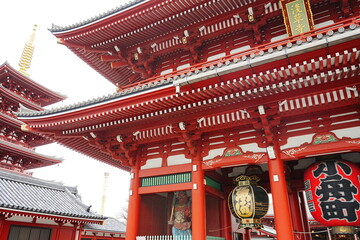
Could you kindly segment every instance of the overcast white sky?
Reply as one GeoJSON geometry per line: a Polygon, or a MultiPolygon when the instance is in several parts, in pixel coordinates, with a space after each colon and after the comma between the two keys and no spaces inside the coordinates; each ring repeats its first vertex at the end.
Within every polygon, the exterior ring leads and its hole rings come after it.
{"type": "MultiPolygon", "coordinates": [[[[87,65],[65,47],[56,43],[56,38],[47,30],[53,23],[60,26],[65,26],[73,24],[97,15],[128,2],[123,0],[106,0],[102,1],[72,0],[53,1],[45,0],[13,0],[2,2],[0,10],[0,24],[1,28],[0,43],[0,65],[7,61],[13,68],[18,69],[18,64],[24,45],[33,29],[34,24],[38,25],[35,46],[35,50],[31,67],[28,71],[31,79],[52,90],[67,96],[67,100],[49,107],[56,107],[82,101],[115,92],[115,87],[87,65]]],[[[35,177],[51,180],[61,181],[70,186],[77,186],[84,203],[93,206],[92,210],[100,212],[104,178],[104,172],[109,172],[105,215],[114,216],[125,206],[129,188],[129,174],[79,154],[55,144],[37,148],[37,152],[52,156],[63,158],[63,163],[55,166],[40,169],[33,172],[35,177]]]]}

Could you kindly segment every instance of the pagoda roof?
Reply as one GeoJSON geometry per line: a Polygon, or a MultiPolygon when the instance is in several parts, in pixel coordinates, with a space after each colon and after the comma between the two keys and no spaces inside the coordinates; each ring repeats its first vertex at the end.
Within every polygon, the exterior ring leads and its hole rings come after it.
{"type": "Polygon", "coordinates": [[[3,153],[6,153],[10,155],[17,156],[22,159],[25,159],[29,162],[23,167],[27,170],[42,167],[53,165],[59,163],[61,163],[63,159],[45,155],[35,152],[35,150],[31,148],[28,148],[23,146],[18,143],[12,143],[8,141],[4,140],[0,138],[0,148],[3,153]]]}
{"type": "MultiPolygon", "coordinates": [[[[168,45],[168,42],[180,36],[186,31],[198,31],[199,27],[209,26],[215,22],[228,20],[239,14],[245,15],[245,12],[250,5],[260,11],[267,2],[263,0],[251,1],[243,0],[239,1],[235,0],[222,1],[218,0],[211,1],[207,0],[199,0],[195,1],[185,0],[181,1],[173,0],[155,0],[151,1],[133,1],[128,4],[82,22],[65,27],[53,26],[50,30],[58,39],[60,43],[65,45],[85,62],[114,84],[120,87],[126,86],[130,84],[129,79],[133,82],[143,81],[145,77],[128,68],[128,65],[117,68],[113,68],[109,61],[102,58],[114,58],[119,53],[136,50],[138,46],[151,52],[152,57],[156,57],[166,55],[170,52],[181,51],[184,47],[179,41],[171,47],[160,49],[151,46],[168,45]]],[[[222,34],[240,29],[247,28],[248,23],[242,22],[241,26],[237,23],[223,29],[222,34]]],[[[211,34],[205,34],[198,36],[205,40],[214,39],[219,37],[219,33],[215,32],[211,34]]],[[[281,11],[277,8],[266,13],[267,16],[275,17],[281,15],[281,11]]]]}
{"type": "Polygon", "coordinates": [[[72,24],[67,26],[59,26],[53,23],[50,29],[49,30],[53,33],[70,31],[79,28],[106,18],[110,17],[114,15],[130,9],[135,6],[144,2],[148,2],[150,0],[134,0],[126,3],[120,6],[114,8],[105,12],[101,13],[96,16],[90,18],[77,23],[72,24]]]}
{"type": "MultiPolygon", "coordinates": [[[[43,96],[34,100],[28,100],[24,98],[19,95],[15,98],[23,98],[17,101],[21,102],[20,103],[24,102],[24,105],[29,108],[37,110],[41,109],[46,106],[53,104],[66,99],[66,97],[47,88],[21,73],[12,67],[9,63],[5,62],[0,67],[0,80],[5,82],[7,78],[10,78],[18,84],[25,88],[29,89],[33,92],[43,96]]],[[[7,88],[2,87],[3,91],[12,92],[6,89],[7,88]]],[[[11,94],[15,95],[14,93],[11,94]]]]}
{"type": "Polygon", "coordinates": [[[256,47],[240,53],[191,67],[169,77],[164,77],[132,85],[113,94],[66,107],[31,113],[19,113],[19,118],[28,124],[28,130],[44,132],[62,144],[96,159],[126,170],[129,170],[103,149],[99,151],[100,142],[96,143],[96,135],[115,138],[122,134],[130,135],[138,144],[178,138],[171,126],[176,126],[180,121],[203,120],[201,127],[204,132],[234,126],[252,126],[249,111],[263,104],[271,105],[280,112],[283,118],[297,119],[299,115],[307,121],[310,115],[304,113],[327,111],[336,107],[340,115],[341,107],[356,108],[358,100],[358,58],[359,54],[358,41],[360,30],[357,19],[348,19],[341,22],[311,31],[305,36],[296,36],[256,47]]]}
{"type": "MultiPolygon", "coordinates": [[[[20,132],[21,129],[21,126],[25,123],[21,121],[14,117],[14,116],[0,112],[0,123],[5,125],[8,126],[17,128],[20,132]]],[[[45,136],[40,136],[36,133],[26,133],[32,136],[36,135],[38,137],[26,143],[31,147],[36,147],[41,146],[45,144],[54,142],[52,139],[44,137],[45,136]]]]}
{"type": "MultiPolygon", "coordinates": [[[[147,94],[155,97],[159,91],[166,91],[179,97],[185,93],[175,93],[176,87],[189,86],[190,84],[200,82],[206,79],[209,84],[211,83],[210,79],[237,71],[241,71],[244,80],[257,74],[245,75],[249,73],[260,72],[260,75],[265,75],[261,68],[276,66],[274,63],[278,62],[282,64],[290,61],[289,57],[294,57],[293,62],[296,62],[296,56],[323,48],[326,48],[329,44],[333,50],[331,52],[337,51],[337,44],[349,41],[349,47],[358,45],[356,39],[360,38],[360,28],[351,23],[354,21],[350,19],[346,22],[347,26],[342,32],[335,33],[331,30],[333,26],[328,26],[308,34],[306,40],[294,38],[287,38],[280,41],[256,47],[235,55],[228,56],[217,60],[207,62],[199,66],[193,66],[180,72],[167,77],[162,77],[156,78],[151,81],[145,81],[129,85],[115,93],[110,94],[65,106],[39,111],[27,111],[16,113],[22,119],[34,119],[35,121],[44,117],[53,117],[59,114],[63,114],[97,108],[103,105],[108,105],[118,101],[122,101],[126,102],[130,99],[137,99],[139,95],[143,96],[147,94]],[[254,69],[250,71],[248,69],[250,65],[254,69]],[[328,31],[332,33],[325,36],[328,31]]],[[[252,89],[255,85],[247,83],[248,89],[252,89]]],[[[340,22],[332,25],[337,28],[342,25],[340,22]]],[[[283,68],[284,73],[289,71],[293,74],[294,70],[285,71],[283,68]]],[[[354,52],[359,49],[353,48],[354,52]]],[[[140,102],[147,102],[142,99],[140,102]]],[[[288,68],[293,67],[288,64],[288,68]]],[[[216,86],[224,84],[216,84],[216,86]]],[[[301,64],[308,64],[304,62],[301,64]]]]}
{"type": "Polygon", "coordinates": [[[65,186],[63,184],[39,179],[29,176],[0,170],[0,212],[6,212],[14,215],[37,216],[53,219],[61,219],[63,218],[72,219],[72,221],[87,222],[94,222],[101,223],[105,218],[104,216],[91,212],[89,207],[82,203],[77,193],[77,188],[65,186]]]}

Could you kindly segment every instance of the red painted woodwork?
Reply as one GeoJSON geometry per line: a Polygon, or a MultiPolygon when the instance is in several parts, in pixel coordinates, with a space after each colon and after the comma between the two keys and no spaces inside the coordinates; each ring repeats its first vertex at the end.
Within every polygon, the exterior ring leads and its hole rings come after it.
{"type": "Polygon", "coordinates": [[[307,207],[306,205],[307,203],[303,192],[301,192],[300,194],[299,192],[300,203],[301,213],[303,224],[305,234],[304,235],[304,239],[307,240],[311,240],[311,235],[310,222],[308,218],[307,211],[307,207]]]}
{"type": "Polygon", "coordinates": [[[192,188],[192,183],[190,182],[188,183],[184,183],[172,184],[156,186],[140,187],[139,190],[139,194],[143,194],[156,193],[175,191],[188,190],[192,188]]]}
{"type": "Polygon", "coordinates": [[[168,222],[170,214],[170,210],[166,208],[168,201],[167,197],[155,194],[145,194],[141,195],[141,199],[140,214],[141,215],[139,223],[139,231],[138,236],[152,235],[168,235],[168,222]]]}
{"type": "Polygon", "coordinates": [[[293,228],[288,195],[286,178],[285,173],[284,162],[280,156],[280,148],[277,142],[274,142],[276,146],[273,146],[275,153],[275,159],[271,159],[268,163],[269,173],[269,178],[271,190],[273,201],[274,213],[276,220],[275,224],[276,228],[277,238],[283,240],[287,239],[290,240],[294,240],[293,228]]]}
{"type": "Polygon", "coordinates": [[[222,206],[222,200],[216,197],[210,196],[212,195],[207,194],[206,197],[206,235],[209,236],[220,237],[224,236],[223,231],[224,227],[225,229],[226,227],[223,223],[221,218],[222,206]]]}
{"type": "Polygon", "coordinates": [[[181,172],[190,172],[192,168],[191,165],[192,164],[182,164],[180,165],[170,166],[158,168],[150,169],[144,169],[139,173],[141,178],[146,177],[162,175],[173,174],[181,172]]]}
{"type": "Polygon", "coordinates": [[[126,229],[126,240],[134,240],[138,234],[139,228],[140,206],[140,193],[139,195],[140,181],[139,173],[140,167],[138,163],[137,165],[132,168],[132,173],[131,171],[132,178],[130,182],[130,190],[128,210],[128,215],[126,229]]]}
{"type": "Polygon", "coordinates": [[[39,110],[43,109],[42,107],[50,105],[65,99],[65,97],[42,86],[19,72],[7,63],[3,63],[5,64],[0,65],[0,80],[3,87],[0,91],[2,92],[2,96],[7,96],[1,100],[7,99],[13,102],[17,107],[20,102],[24,106],[31,109],[39,110]]]}
{"type": "Polygon", "coordinates": [[[74,227],[73,229],[69,229],[62,227],[59,229],[58,229],[60,232],[59,236],[59,240],[66,239],[72,239],[72,238],[74,231],[74,227]]]}
{"type": "MultiPolygon", "coordinates": [[[[208,56],[215,55],[221,49],[225,49],[227,54],[232,50],[242,46],[239,42],[256,48],[261,43],[269,43],[273,37],[285,34],[285,30],[279,5],[275,2],[270,5],[271,10],[264,8],[265,1],[257,1],[251,4],[255,12],[255,21],[250,23],[247,19],[247,7],[233,7],[238,4],[219,1],[212,4],[204,5],[205,0],[194,3],[189,3],[183,6],[175,5],[172,1],[158,5],[159,12],[148,11],[143,3],[134,10],[134,15],[128,15],[127,10],[103,21],[98,21],[90,26],[64,31],[54,29],[54,34],[67,46],[86,62],[95,68],[116,85],[123,86],[129,84],[128,79],[137,82],[148,76],[149,68],[151,73],[161,74],[162,70],[171,69],[175,70],[177,66],[189,63],[205,62],[208,56]],[[109,59],[112,59],[127,63],[130,68],[111,69],[109,59]],[[186,28],[183,23],[189,24],[190,19],[198,19],[186,28]],[[206,32],[212,32],[206,34],[198,29],[204,28],[206,32]],[[148,27],[149,22],[156,23],[152,27],[148,27]],[[131,38],[126,38],[126,33],[131,33],[131,38]],[[217,17],[209,18],[211,12],[217,17]],[[175,19],[170,18],[171,14],[175,14],[175,19]],[[184,11],[184,15],[178,15],[180,11],[184,11]],[[232,22],[231,26],[222,27],[232,22]],[[188,37],[183,33],[188,30],[188,37]],[[152,15],[145,21],[147,15],[152,15]],[[100,60],[107,59],[106,63],[100,60]],[[116,39],[114,35],[121,36],[116,39]],[[120,23],[123,28],[118,28],[120,23]],[[239,18],[233,18],[236,14],[239,18]],[[178,18],[184,18],[180,22],[178,18]],[[106,27],[97,27],[101,25],[106,27]],[[185,37],[186,41],[182,42],[185,37]]],[[[324,1],[311,1],[315,25],[330,20],[339,21],[342,17],[337,5],[324,1]]]]}
{"type": "Polygon", "coordinates": [[[289,194],[289,201],[292,219],[293,229],[294,227],[294,233],[295,239],[301,240],[305,240],[306,238],[304,232],[306,232],[304,225],[303,227],[302,215],[300,207],[300,203],[299,194],[297,190],[298,189],[292,188],[290,193],[289,194]]]}
{"type": "Polygon", "coordinates": [[[68,239],[70,240],[73,234],[76,230],[76,227],[67,227],[69,226],[59,228],[59,227],[54,225],[40,224],[23,222],[19,222],[5,221],[3,225],[2,232],[1,230],[0,240],[7,240],[11,225],[28,226],[38,227],[43,228],[51,228],[51,236],[50,240],[59,240],[68,239]]]}
{"type": "MultiPolygon", "coordinates": [[[[304,206],[299,207],[298,191],[303,169],[315,156],[360,151],[360,139],[350,134],[352,139],[335,137],[333,142],[300,142],[325,133],[333,134],[359,128],[359,40],[357,36],[343,37],[358,32],[360,8],[356,2],[310,0],[316,29],[302,35],[287,37],[279,3],[263,0],[249,1],[211,1],[201,0],[167,1],[156,0],[143,2],[92,22],[68,28],[53,28],[53,34],[67,47],[119,88],[116,97],[81,108],[70,108],[53,114],[24,118],[28,125],[28,130],[42,132],[64,145],[107,163],[133,173],[130,187],[129,212],[127,239],[133,240],[139,235],[159,234],[165,231],[159,226],[152,229],[145,227],[145,221],[163,222],[162,215],[153,210],[161,207],[157,204],[174,191],[192,189],[193,239],[204,240],[206,235],[211,235],[210,228],[230,226],[230,216],[222,199],[226,199],[232,178],[246,165],[267,165],[269,172],[261,173],[265,185],[272,191],[276,220],[277,240],[294,240],[293,231],[309,231],[304,215],[304,206]],[[158,186],[140,187],[140,178],[191,172],[191,182],[158,186]],[[224,188],[220,191],[204,184],[204,171],[221,173],[222,177],[213,178],[224,188]],[[241,154],[214,156],[225,149],[240,149],[241,154]],[[158,163],[160,167],[148,169],[147,160],[158,163]],[[272,147],[275,151],[275,157],[266,151],[272,147]],[[284,169],[291,170],[290,176],[285,176],[284,169]],[[288,188],[297,190],[289,196],[288,188]],[[249,6],[254,12],[250,19],[249,6]],[[219,214],[212,208],[221,209],[219,214]],[[167,166],[171,161],[176,166],[167,166]],[[145,217],[140,219],[141,211],[145,217]]],[[[223,229],[216,235],[231,240],[231,234],[223,229]]],[[[168,197],[163,209],[168,209],[168,197]]]]}
{"type": "Polygon", "coordinates": [[[200,155],[200,150],[198,150],[197,155],[193,157],[192,165],[193,163],[192,180],[193,187],[192,190],[192,239],[205,240],[206,238],[206,222],[205,199],[205,191],[204,176],[204,172],[202,166],[202,159],[200,155]]]}

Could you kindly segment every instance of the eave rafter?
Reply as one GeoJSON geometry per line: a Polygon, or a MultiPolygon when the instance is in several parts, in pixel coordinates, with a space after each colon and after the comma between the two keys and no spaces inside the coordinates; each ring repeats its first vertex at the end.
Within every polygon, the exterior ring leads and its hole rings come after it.
{"type": "Polygon", "coordinates": [[[203,42],[240,29],[253,31],[258,42],[260,42],[260,28],[266,23],[267,19],[282,15],[278,3],[259,1],[250,10],[246,8],[249,2],[245,1],[225,1],[216,0],[212,1],[197,1],[196,3],[185,1],[183,6],[171,1],[163,2],[151,11],[147,10],[121,19],[106,20],[109,23],[97,28],[94,24],[93,29],[77,34],[58,34],[59,41],[70,48],[77,54],[83,55],[79,52],[90,52],[95,54],[99,61],[104,56],[118,56],[117,60],[112,60],[107,67],[100,63],[96,64],[91,58],[83,56],[90,65],[98,69],[101,64],[102,73],[110,74],[110,70],[119,68],[126,73],[131,75],[127,68],[142,76],[132,75],[129,83],[153,76],[154,72],[154,64],[156,58],[168,53],[180,50],[185,50],[190,52],[194,62],[200,62],[200,49],[203,42]],[[251,11],[253,17],[249,20],[249,11],[251,11]],[[147,23],[149,19],[153,21],[152,25],[147,23]],[[118,49],[122,49],[120,56],[118,49]],[[144,15],[151,14],[150,18],[144,15]]]}
{"type": "Polygon", "coordinates": [[[105,111],[98,110],[98,113],[89,115],[83,114],[79,118],[74,117],[67,120],[58,121],[51,121],[47,124],[39,124],[33,123],[29,126],[36,128],[50,128],[54,129],[64,124],[70,124],[76,131],[63,131],[63,134],[69,134],[86,131],[93,131],[102,127],[109,126],[114,126],[144,119],[165,115],[174,115],[190,108],[208,109],[221,105],[243,102],[243,104],[256,103],[258,98],[261,101],[276,98],[280,93],[286,99],[287,96],[292,96],[294,91],[298,95],[306,94],[312,92],[314,88],[318,91],[329,89],[335,89],[344,85],[351,87],[357,83],[356,78],[359,74],[359,51],[354,48],[350,51],[346,51],[329,55],[325,58],[312,59],[308,62],[297,63],[290,65],[287,68],[281,67],[233,79],[237,76],[233,74],[221,76],[223,82],[205,87],[201,87],[186,91],[182,91],[177,94],[172,94],[159,98],[151,100],[105,111]],[[225,80],[228,78],[232,80],[225,80]]]}
{"type": "MultiPolygon", "coordinates": [[[[323,119],[325,113],[331,109],[339,109],[333,114],[341,114],[342,109],[348,110],[350,106],[355,109],[352,111],[359,111],[358,106],[359,100],[358,85],[357,89],[347,87],[314,94],[303,95],[298,98],[294,97],[285,99],[287,101],[279,101],[269,102],[263,107],[267,109],[267,114],[264,119],[259,114],[260,108],[234,109],[235,105],[224,106],[220,107],[223,111],[219,113],[219,109],[215,109],[213,113],[206,111],[206,116],[202,110],[188,116],[188,121],[196,119],[198,123],[197,127],[203,134],[209,134],[214,131],[223,130],[245,126],[248,131],[255,126],[255,132],[250,133],[250,135],[244,135],[246,139],[251,136],[250,142],[257,138],[259,146],[264,146],[264,141],[271,142],[270,131],[275,128],[278,133],[284,136],[297,136],[305,133],[301,124],[292,124],[290,128],[283,124],[291,119],[306,112],[311,112],[313,116],[318,116],[323,119]],[[269,109],[271,109],[273,117],[269,118],[269,109]],[[281,119],[285,121],[280,124],[280,120],[279,115],[281,115],[281,119]],[[268,129],[263,127],[268,125],[268,129]],[[268,119],[272,119],[270,123],[268,119]],[[260,133],[264,130],[264,134],[260,133]]],[[[173,117],[172,121],[167,120],[169,124],[155,127],[151,127],[140,129],[135,132],[125,133],[131,135],[131,139],[139,145],[157,141],[167,141],[178,138],[178,127],[180,123],[177,122],[178,117],[173,117]]],[[[331,130],[355,126],[359,120],[354,120],[359,116],[355,114],[347,116],[349,118],[337,117],[332,119],[333,125],[324,124],[327,126],[326,130],[331,130]],[[343,120],[347,122],[342,124],[343,120]]],[[[122,131],[119,129],[114,129],[113,134],[118,134],[118,136],[109,135],[103,138],[113,140],[117,138],[122,131]]],[[[286,143],[286,137],[281,137],[282,144],[286,143]]],[[[138,129],[135,123],[135,127],[125,127],[125,129],[138,129]]],[[[307,131],[313,131],[318,128],[314,125],[314,129],[310,127],[307,131]]],[[[152,119],[152,121],[159,123],[159,120],[152,119]]],[[[181,114],[183,119],[187,115],[181,114]]]]}

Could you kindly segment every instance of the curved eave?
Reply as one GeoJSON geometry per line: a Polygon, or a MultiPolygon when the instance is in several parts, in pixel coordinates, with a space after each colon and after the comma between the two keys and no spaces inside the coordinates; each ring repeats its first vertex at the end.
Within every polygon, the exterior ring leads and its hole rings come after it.
{"type": "Polygon", "coordinates": [[[33,110],[39,111],[43,110],[43,108],[37,104],[22,97],[6,88],[1,85],[0,86],[0,90],[1,94],[9,98],[12,102],[24,104],[23,105],[26,107],[33,110]]]}
{"type": "Polygon", "coordinates": [[[111,158],[111,156],[107,154],[100,151],[99,150],[97,146],[90,145],[87,140],[86,140],[82,137],[76,136],[78,137],[72,137],[68,138],[58,137],[55,136],[54,139],[59,143],[64,146],[68,148],[76,151],[89,157],[97,160],[104,163],[108,164],[112,166],[126,171],[130,171],[130,168],[126,166],[123,166],[120,161],[115,160],[111,158]]]}
{"type": "Polygon", "coordinates": [[[20,127],[25,123],[15,118],[1,112],[0,113],[0,122],[4,123],[8,125],[20,128],[20,127]]]}
{"type": "MultiPolygon", "coordinates": [[[[18,113],[18,118],[22,121],[28,124],[38,124],[59,122],[72,124],[90,122],[96,123],[97,120],[103,121],[102,116],[106,116],[102,113],[105,111],[111,112],[115,111],[115,113],[122,108],[126,108],[130,105],[143,104],[145,95],[149,99],[157,98],[175,94],[175,89],[171,83],[167,82],[162,85],[159,82],[159,85],[154,84],[155,86],[147,88],[134,88],[134,89],[121,92],[98,99],[89,100],[89,101],[71,106],[50,110],[45,110],[40,112],[18,113]],[[78,121],[74,122],[73,119],[78,119],[79,117],[84,119],[82,122],[78,121]]],[[[58,130],[62,124],[52,124],[52,130],[58,130]]]]}
{"type": "Polygon", "coordinates": [[[18,144],[11,143],[0,139],[0,149],[3,151],[7,151],[12,153],[13,154],[25,157],[26,159],[33,160],[37,161],[42,163],[41,166],[37,165],[29,165],[24,168],[29,169],[30,169],[57,164],[62,162],[62,159],[58,159],[53,157],[44,155],[37,153],[33,150],[22,146],[18,144]]]}
{"type": "Polygon", "coordinates": [[[134,74],[130,68],[126,67],[115,68],[111,68],[111,65],[107,62],[101,61],[101,56],[103,56],[105,52],[99,51],[94,52],[90,51],[85,50],[87,49],[67,46],[70,50],[106,79],[116,86],[123,86],[129,84],[129,78],[134,75],[138,76],[134,80],[134,82],[139,82],[142,78],[138,74],[134,74]]]}
{"type": "MultiPolygon", "coordinates": [[[[259,52],[259,49],[251,49],[243,53],[223,59],[214,61],[195,68],[184,70],[183,74],[179,76],[175,75],[166,79],[152,82],[148,82],[128,89],[129,91],[143,86],[150,85],[163,87],[163,90],[145,90],[132,93],[128,93],[124,90],[125,95],[114,95],[112,98],[106,99],[101,102],[94,102],[86,106],[80,106],[76,108],[61,109],[60,111],[34,113],[33,115],[23,115],[19,117],[29,124],[34,125],[38,128],[49,127],[55,130],[62,124],[70,124],[74,127],[83,124],[96,124],[100,121],[104,121],[122,117],[127,117],[126,114],[130,115],[137,111],[143,113],[148,111],[147,104],[164,108],[164,104],[169,107],[191,102],[186,95],[197,95],[196,100],[201,101],[205,98],[198,95],[204,94],[213,97],[217,96],[213,92],[224,92],[217,79],[221,76],[222,80],[228,79],[231,80],[239,79],[241,87],[235,87],[240,92],[249,90],[258,92],[268,88],[270,91],[273,86],[266,79],[259,81],[259,78],[263,79],[266,74],[268,79],[272,79],[280,71],[287,75],[290,73],[287,69],[282,69],[283,64],[294,63],[290,72],[295,73],[296,69],[296,64],[307,65],[303,58],[323,64],[327,61],[324,57],[328,53],[332,53],[331,58],[340,60],[340,55],[348,55],[356,56],[360,27],[354,28],[348,26],[345,32],[333,34],[325,39],[320,38],[294,45],[299,41],[295,38],[287,39],[269,46],[264,44],[263,50],[259,52]],[[196,89],[198,83],[200,89],[205,79],[208,85],[217,82],[212,87],[199,92],[192,93],[189,89],[196,89]],[[161,81],[166,82],[175,86],[183,86],[180,95],[175,95],[175,88],[170,85],[161,86],[161,81]],[[345,48],[349,49],[344,52],[337,52],[345,48]],[[281,46],[278,50],[274,50],[274,46],[281,46]],[[267,69],[275,73],[264,73],[267,69]],[[190,81],[192,88],[186,88],[190,81]],[[159,99],[159,103],[153,103],[151,102],[159,99]],[[120,109],[127,106],[131,107],[128,109],[120,109]],[[251,62],[253,72],[249,67],[251,62]],[[273,69],[277,65],[279,65],[277,69],[273,69]],[[256,71],[258,75],[254,78],[256,71]],[[321,57],[321,61],[316,58],[321,57]],[[139,96],[134,99],[134,95],[139,96]],[[124,102],[123,98],[128,98],[124,102]],[[140,93],[143,97],[139,98],[140,93]],[[286,47],[282,47],[286,43],[286,47]]],[[[338,69],[335,71],[348,71],[348,69],[357,68],[356,64],[352,66],[348,65],[343,69],[338,69]]],[[[289,74],[288,83],[294,79],[289,74]]],[[[327,70],[321,74],[328,74],[327,70]]],[[[321,73],[317,70],[316,75],[321,73]]],[[[280,85],[288,84],[284,82],[280,85]]]]}
{"type": "MultiPolygon", "coordinates": [[[[168,0],[164,1],[156,0],[146,1],[142,4],[134,5],[131,11],[115,11],[110,15],[105,15],[102,17],[91,19],[78,24],[63,28],[59,27],[55,27],[49,30],[57,37],[64,39],[75,44],[84,45],[80,43],[95,44],[105,37],[113,36],[119,36],[126,34],[123,39],[135,41],[135,39],[140,39],[144,42],[144,35],[158,37],[160,33],[162,35],[175,30],[190,26],[195,23],[205,21],[212,17],[222,15],[237,9],[243,8],[250,3],[243,0],[239,1],[233,0],[226,1],[216,0],[199,0],[195,1],[187,0],[178,1],[174,0],[168,0]]],[[[262,0],[259,0],[250,2],[256,5],[266,2],[262,0]]]]}
{"type": "Polygon", "coordinates": [[[20,82],[23,87],[27,87],[33,91],[48,97],[47,101],[40,99],[37,102],[37,104],[43,107],[46,106],[53,104],[66,99],[66,97],[49,89],[38,83],[34,81],[30,78],[22,74],[16,70],[6,62],[1,65],[0,66],[0,78],[2,78],[2,74],[5,77],[9,76],[9,75],[13,77],[18,81],[20,82]]]}
{"type": "MultiPolygon", "coordinates": [[[[5,125],[14,127],[19,129],[20,130],[22,125],[24,125],[24,122],[21,121],[8,115],[1,112],[0,113],[0,123],[5,125]]],[[[41,139],[37,141],[32,141],[28,144],[32,147],[36,147],[41,146],[52,142],[54,142],[49,139],[39,135],[35,133],[26,133],[30,135],[35,135],[39,137],[41,137],[41,139]]]]}
{"type": "Polygon", "coordinates": [[[24,216],[29,217],[42,218],[56,220],[73,222],[86,223],[102,224],[106,218],[104,217],[94,217],[90,218],[74,216],[67,216],[59,214],[51,213],[43,213],[35,212],[19,209],[15,209],[3,207],[0,207],[0,213],[11,216],[13,215],[18,216],[24,216]]]}
{"type": "MultiPolygon", "coordinates": [[[[101,57],[109,53],[116,54],[114,46],[124,48],[125,52],[130,49],[134,49],[139,44],[143,44],[148,48],[154,43],[160,44],[160,39],[168,41],[177,36],[182,36],[185,30],[197,32],[199,27],[203,27],[211,22],[219,21],[224,18],[228,18],[241,11],[243,15],[246,8],[250,3],[244,0],[238,1],[233,0],[225,1],[216,0],[212,1],[204,0],[192,1],[188,0],[184,0],[180,2],[171,0],[165,1],[152,1],[142,4],[133,11],[129,13],[119,11],[111,17],[102,19],[82,25],[77,25],[77,28],[70,31],[58,32],[53,32],[60,42],[66,46],[84,61],[111,82],[118,86],[126,86],[134,82],[138,82],[145,79],[138,73],[134,74],[127,66],[112,69],[109,62],[102,62],[101,57]]],[[[161,52],[150,50],[155,57],[162,56],[165,54],[183,49],[183,44],[177,44],[171,49],[167,49],[161,52]]],[[[265,0],[259,0],[252,2],[255,6],[263,4],[265,0]]],[[[230,32],[239,29],[238,25],[226,29],[230,32]]],[[[201,39],[212,38],[213,34],[208,36],[201,36],[201,39]]],[[[277,16],[281,11],[277,10],[277,16]]],[[[217,33],[216,36],[223,34],[217,33]]]]}
{"type": "Polygon", "coordinates": [[[144,3],[150,2],[151,6],[156,0],[151,1],[149,0],[134,0],[127,3],[125,4],[98,15],[89,19],[87,19],[78,23],[75,23],[71,25],[62,27],[52,23],[52,27],[48,30],[51,32],[55,35],[58,34],[72,33],[78,30],[85,28],[89,26],[103,21],[109,19],[111,19],[119,14],[124,14],[129,15],[133,14],[134,8],[138,6],[143,4],[146,8],[147,5],[144,3]]]}

